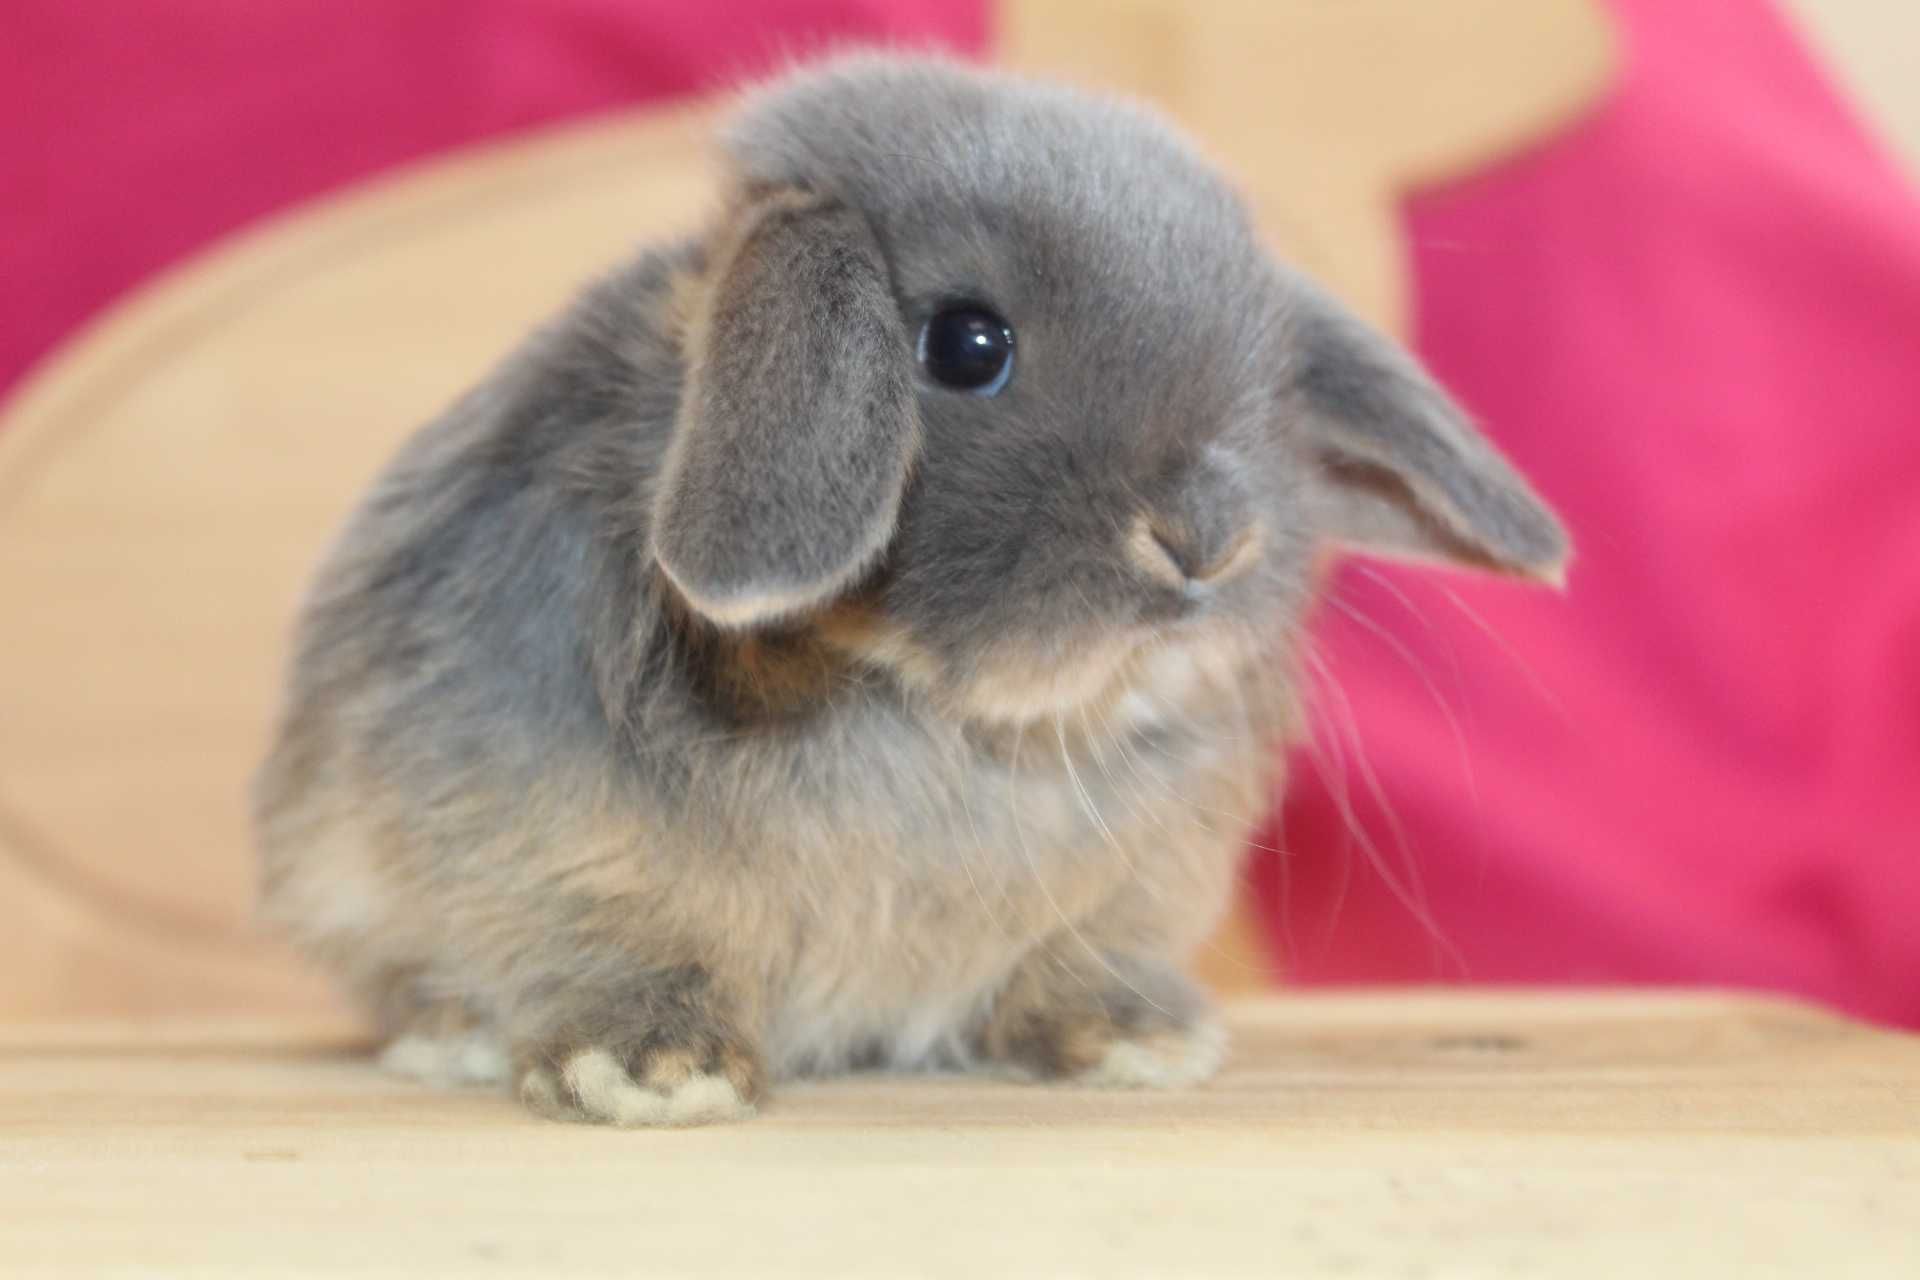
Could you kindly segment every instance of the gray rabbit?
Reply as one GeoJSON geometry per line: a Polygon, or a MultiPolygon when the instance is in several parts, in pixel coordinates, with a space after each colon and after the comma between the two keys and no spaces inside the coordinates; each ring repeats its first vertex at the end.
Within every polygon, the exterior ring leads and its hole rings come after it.
{"type": "Polygon", "coordinates": [[[1568,551],[1556,520],[1411,360],[1262,251],[1241,200],[1166,124],[1135,106],[938,61],[867,54],[803,71],[749,96],[726,132],[723,213],[703,235],[646,251],[599,282],[406,446],[360,506],[318,576],[300,619],[283,720],[254,790],[268,912],[358,997],[389,1039],[389,1065],[443,1083],[505,1082],[544,1113],[619,1124],[686,1124],[748,1116],[772,1080],[861,1067],[962,1069],[1105,1086],[1184,1086],[1209,1077],[1225,1046],[1206,999],[1179,967],[1223,910],[1249,830],[1267,808],[1296,706],[1290,654],[1323,551],[1341,544],[1556,580],[1568,551]]]}

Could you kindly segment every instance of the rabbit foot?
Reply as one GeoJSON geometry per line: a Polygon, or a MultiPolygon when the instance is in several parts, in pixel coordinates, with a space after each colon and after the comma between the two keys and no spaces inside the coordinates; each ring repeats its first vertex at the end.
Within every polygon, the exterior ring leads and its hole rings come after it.
{"type": "Polygon", "coordinates": [[[1100,1088],[1180,1088],[1202,1083],[1215,1075],[1224,1059],[1227,1042],[1224,1027],[1210,1019],[1185,1032],[1165,1032],[1134,1039],[1120,1039],[1109,1043],[1095,1064],[1068,1078],[1071,1083],[1100,1088]]]}
{"type": "Polygon", "coordinates": [[[556,1066],[531,1066],[521,1075],[520,1098],[536,1111],[554,1118],[611,1124],[626,1127],[676,1127],[747,1119],[755,1113],[756,1089],[748,1072],[738,1068],[713,1071],[697,1068],[691,1055],[681,1052],[656,1052],[633,1056],[600,1046],[578,1049],[556,1066]]]}
{"type": "Polygon", "coordinates": [[[1180,1088],[1200,1083],[1215,1074],[1225,1056],[1225,1030],[1211,1017],[1205,997],[1192,983],[1167,964],[1115,957],[1095,972],[1065,966],[1054,956],[1024,965],[1001,994],[977,1043],[982,1058],[1021,1077],[1109,1088],[1180,1088]]]}
{"type": "Polygon", "coordinates": [[[609,1001],[589,1001],[542,1038],[522,1045],[515,1057],[519,1097],[533,1109],[552,1118],[635,1127],[685,1126],[743,1119],[753,1116],[764,1076],[759,1054],[725,1015],[725,1004],[705,971],[690,967],[656,972],[648,982],[609,1001]]]}
{"type": "Polygon", "coordinates": [[[504,1084],[509,1074],[509,1058],[499,1038],[481,1029],[458,1034],[438,1035],[411,1031],[397,1036],[386,1045],[379,1057],[380,1066],[393,1074],[440,1087],[457,1087],[504,1084]]]}
{"type": "Polygon", "coordinates": [[[374,989],[376,1016],[389,1037],[379,1057],[379,1066],[393,1074],[441,1088],[502,1084],[509,1078],[510,1064],[506,1048],[487,1015],[463,1000],[422,998],[418,973],[403,970],[395,972],[374,989]]]}

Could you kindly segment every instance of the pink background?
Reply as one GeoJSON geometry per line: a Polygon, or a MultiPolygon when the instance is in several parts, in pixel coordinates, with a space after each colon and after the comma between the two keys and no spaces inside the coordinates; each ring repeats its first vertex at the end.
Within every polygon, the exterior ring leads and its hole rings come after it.
{"type": "MultiPolygon", "coordinates": [[[[1419,349],[1568,518],[1581,550],[1565,599],[1485,581],[1366,566],[1345,573],[1315,639],[1343,695],[1319,686],[1320,748],[1302,755],[1283,819],[1264,835],[1253,874],[1279,960],[1301,980],[1684,981],[1767,987],[1819,997],[1873,1017],[1920,1025],[1920,224],[1915,195],[1869,143],[1783,23],[1762,0],[1610,0],[1627,45],[1625,81],[1604,111],[1534,155],[1413,201],[1408,216],[1419,286],[1419,349]]],[[[488,136],[710,86],[831,38],[920,38],[978,50],[988,38],[982,6],[923,0],[730,0],[710,5],[571,0],[0,0],[0,394],[100,308],[156,271],[251,221],[385,169],[488,136]]]]}
{"type": "MultiPolygon", "coordinates": [[[[1567,517],[1580,548],[1565,601],[1472,580],[1445,582],[1501,638],[1497,644],[1420,574],[1390,575],[1431,628],[1377,582],[1350,573],[1339,595],[1394,636],[1391,646],[1336,609],[1325,627],[1372,762],[1426,883],[1440,948],[1376,875],[1356,870],[1343,898],[1340,823],[1326,787],[1302,785],[1287,806],[1288,895],[1274,860],[1258,867],[1266,901],[1306,978],[1468,976],[1483,980],[1665,980],[1763,986],[1819,997],[1873,1017],[1920,1024],[1920,202],[1864,136],[1773,10],[1750,0],[1614,0],[1628,45],[1626,77],[1611,105],[1575,133],[1521,162],[1416,201],[1408,217],[1418,265],[1420,350],[1567,517]]],[[[1375,806],[1358,806],[1386,859],[1399,857],[1390,824],[1375,806]]]]}

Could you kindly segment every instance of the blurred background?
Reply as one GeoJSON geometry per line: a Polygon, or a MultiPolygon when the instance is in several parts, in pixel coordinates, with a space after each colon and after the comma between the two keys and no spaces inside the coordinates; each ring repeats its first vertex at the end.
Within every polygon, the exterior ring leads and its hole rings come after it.
{"type": "Polygon", "coordinates": [[[275,1013],[328,1008],[322,988],[252,927],[242,788],[270,717],[284,628],[321,539],[392,447],[584,278],[638,241],[691,227],[705,206],[705,114],[729,86],[786,58],[854,42],[926,45],[1149,95],[1180,119],[1246,183],[1276,244],[1412,344],[1568,519],[1579,549],[1566,596],[1358,561],[1343,571],[1311,634],[1313,734],[1254,853],[1241,911],[1206,960],[1216,982],[1689,983],[1784,991],[1882,1021],[1920,1025],[1920,157],[1920,8],[1905,0],[866,0],[0,0],[0,910],[0,1018],[275,1013]]]}

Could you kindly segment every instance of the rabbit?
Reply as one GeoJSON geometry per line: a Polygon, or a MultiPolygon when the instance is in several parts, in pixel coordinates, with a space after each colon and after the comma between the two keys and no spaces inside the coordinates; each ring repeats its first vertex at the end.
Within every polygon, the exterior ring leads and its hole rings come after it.
{"type": "Polygon", "coordinates": [[[346,524],[302,604],[276,737],[252,787],[265,912],[366,1009],[393,1069],[445,1085],[493,1084],[555,1118],[647,1127],[749,1117],[776,1081],[863,1068],[958,1071],[1089,1086],[1179,1088],[1207,1080],[1226,1052],[1220,1019],[1181,966],[1224,912],[1249,832],[1268,808],[1298,716],[1293,648],[1327,554],[1346,547],[1558,582],[1569,544],[1555,516],[1413,360],[1263,248],[1240,196],[1168,122],[1131,103],[929,56],[866,52],[796,69],[745,94],[721,132],[722,188],[710,226],[612,269],[405,445],[346,524]]]}

